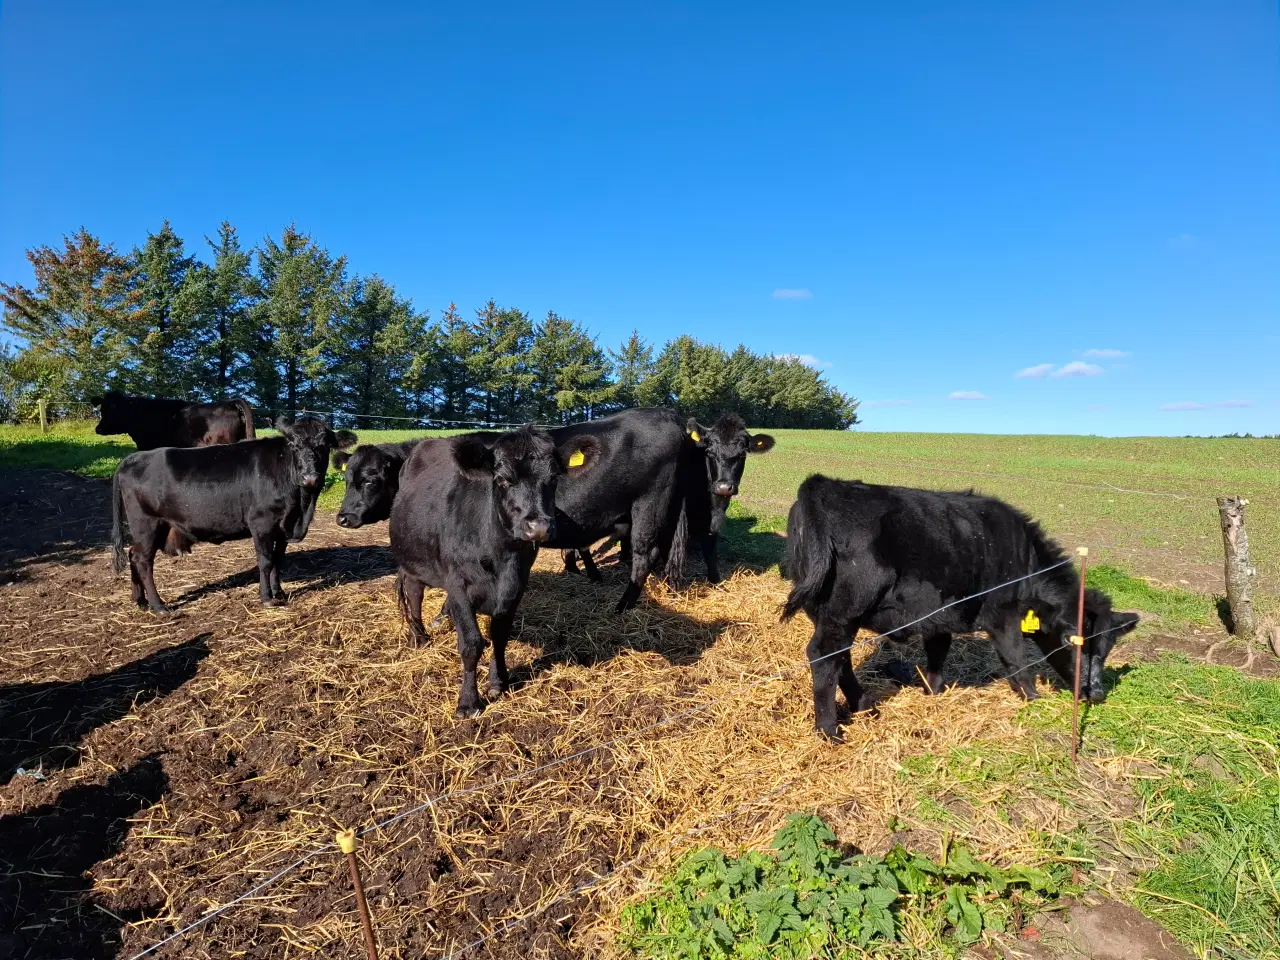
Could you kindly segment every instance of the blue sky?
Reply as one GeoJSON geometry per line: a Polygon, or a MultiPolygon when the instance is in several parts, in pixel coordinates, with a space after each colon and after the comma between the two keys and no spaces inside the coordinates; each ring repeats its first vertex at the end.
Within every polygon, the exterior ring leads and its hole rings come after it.
{"type": "Polygon", "coordinates": [[[658,342],[677,334],[812,358],[837,385],[863,400],[864,429],[1126,434],[1280,432],[1280,33],[1275,2],[780,4],[569,4],[87,3],[5,0],[0,8],[0,278],[28,281],[24,250],[83,226],[127,247],[168,217],[191,244],[229,218],[251,242],[293,220],[364,273],[379,272],[434,315],[452,299],[468,309],[491,297],[539,315],[553,308],[616,344],[634,327],[658,342]]]}

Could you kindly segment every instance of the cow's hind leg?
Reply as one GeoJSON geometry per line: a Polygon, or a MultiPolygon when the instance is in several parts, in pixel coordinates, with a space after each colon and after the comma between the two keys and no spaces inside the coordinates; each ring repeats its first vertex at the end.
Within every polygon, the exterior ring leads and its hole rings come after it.
{"type": "Polygon", "coordinates": [[[952,643],[952,635],[948,633],[936,633],[925,637],[924,644],[926,659],[925,692],[931,694],[937,694],[943,692],[942,671],[952,643]]]}
{"type": "Polygon", "coordinates": [[[669,498],[652,497],[637,501],[632,508],[632,521],[630,533],[631,561],[630,580],[616,608],[616,612],[625,612],[638,602],[652,567],[659,561],[662,551],[660,545],[661,525],[669,512],[669,498]]]}
{"type": "Polygon", "coordinates": [[[841,740],[835,694],[838,685],[842,689],[851,711],[857,711],[861,700],[861,689],[854,675],[849,652],[843,648],[849,647],[854,632],[845,624],[834,622],[820,615],[815,622],[815,631],[806,649],[806,654],[811,668],[816,728],[828,738],[837,741],[841,740]],[[847,674],[844,665],[846,659],[848,663],[847,674]]]}
{"type": "Polygon", "coordinates": [[[171,608],[164,604],[159,595],[154,582],[154,557],[160,546],[166,541],[169,530],[168,525],[149,519],[136,519],[130,516],[130,528],[133,541],[129,554],[132,578],[134,585],[134,598],[138,598],[139,585],[152,613],[161,614],[171,612],[171,608]]]}
{"type": "Polygon", "coordinates": [[[477,717],[484,706],[478,694],[476,674],[479,658],[485,644],[484,637],[479,628],[474,611],[463,590],[458,588],[451,588],[448,592],[446,606],[457,630],[459,652],[462,663],[462,676],[458,704],[454,715],[459,718],[477,717]]]}

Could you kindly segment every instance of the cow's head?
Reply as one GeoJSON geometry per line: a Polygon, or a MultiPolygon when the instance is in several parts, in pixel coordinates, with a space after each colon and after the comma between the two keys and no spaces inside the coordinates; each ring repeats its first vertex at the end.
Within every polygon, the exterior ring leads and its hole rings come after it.
{"type": "Polygon", "coordinates": [[[1087,589],[1085,597],[1083,668],[1081,679],[1081,696],[1095,702],[1105,701],[1106,694],[1103,684],[1103,669],[1105,661],[1119,638],[1132,631],[1138,624],[1140,617],[1137,612],[1122,612],[1113,610],[1110,598],[1104,593],[1095,589],[1087,589]]]}
{"type": "Polygon", "coordinates": [[[322,485],[332,450],[349,448],[357,443],[358,438],[353,432],[346,430],[335,431],[319,419],[306,417],[292,423],[285,416],[276,420],[276,427],[287,441],[287,447],[296,482],[307,490],[318,491],[322,485]]]}
{"type": "Polygon", "coordinates": [[[388,519],[392,505],[399,488],[399,473],[404,461],[402,456],[394,456],[376,446],[361,446],[351,453],[340,450],[333,455],[333,465],[340,470],[345,469],[346,488],[343,500],[337,515],[337,521],[340,526],[354,528],[388,519]]]}
{"type": "MultiPolygon", "coordinates": [[[[568,468],[568,458],[559,453],[549,434],[530,425],[492,439],[469,435],[459,436],[452,441],[455,460],[463,474],[473,479],[491,483],[496,514],[502,527],[514,539],[536,542],[548,540],[555,535],[555,490],[558,479],[568,468]]],[[[583,438],[583,446],[592,446],[595,442],[593,438],[583,438]]]]}
{"type": "Polygon", "coordinates": [[[721,415],[713,427],[707,428],[691,417],[687,422],[686,430],[690,439],[704,451],[709,492],[716,500],[713,523],[717,529],[730,498],[738,494],[747,454],[768,452],[774,445],[774,438],[766,434],[749,434],[740,415],[732,413],[721,415]]]}
{"type": "Polygon", "coordinates": [[[95,428],[95,433],[99,435],[110,435],[127,433],[129,425],[127,416],[130,398],[115,391],[108,391],[100,396],[90,397],[89,402],[94,406],[100,408],[100,419],[95,428]]]}

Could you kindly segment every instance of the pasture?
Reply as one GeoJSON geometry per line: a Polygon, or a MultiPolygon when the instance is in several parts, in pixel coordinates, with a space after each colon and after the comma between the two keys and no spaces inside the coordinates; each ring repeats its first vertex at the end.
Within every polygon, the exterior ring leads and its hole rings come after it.
{"type": "MultiPolygon", "coordinates": [[[[1280,574],[1280,441],[842,434],[778,430],[776,451],[751,459],[725,537],[726,584],[651,585],[640,607],[620,618],[610,614],[625,573],[607,560],[602,585],[560,573],[558,556],[539,557],[508,656],[519,682],[476,721],[452,718],[458,666],[452,631],[438,630],[423,648],[407,647],[394,600],[385,524],[345,531],[332,522],[342,483],[333,473],[312,532],[287,553],[287,608],[260,609],[250,544],[200,545],[191,556],[157,562],[159,589],[179,610],[168,620],[137,611],[106,561],[109,473],[132,445],[64,426],[48,434],[0,427],[0,637],[0,850],[16,865],[0,883],[18,921],[0,930],[0,955],[129,957],[331,842],[335,828],[391,822],[363,838],[361,855],[383,958],[445,957],[486,936],[470,957],[679,956],[667,942],[640,934],[636,911],[669,909],[658,892],[683,853],[710,844],[728,852],[765,848],[791,811],[818,811],[844,845],[879,854],[899,844],[937,858],[958,841],[988,862],[1059,870],[1074,893],[1136,904],[1200,956],[1253,957],[1280,952],[1276,863],[1280,861],[1280,688],[1274,662],[1233,649],[1216,618],[1222,551],[1214,495],[1248,495],[1250,540],[1264,590],[1259,607],[1275,612],[1280,574]],[[1004,497],[1038,518],[1068,547],[1087,543],[1097,564],[1089,579],[1146,619],[1112,658],[1113,698],[1086,711],[1081,766],[1068,762],[1069,699],[1042,680],[1043,699],[1023,705],[1002,682],[988,642],[958,640],[940,698],[890,681],[894,662],[923,662],[911,644],[862,645],[854,660],[879,709],[851,723],[841,746],[814,737],[804,652],[808,621],[776,622],[787,584],[776,573],[787,506],[798,483],[812,470],[871,481],[981,490],[1004,497]],[[1248,662],[1249,673],[1203,664],[1211,648],[1218,662],[1248,662]]],[[[193,958],[355,956],[363,948],[344,862],[327,849],[157,956],[193,958]]],[[[905,907],[900,939],[877,948],[885,956],[943,957],[957,948],[945,920],[905,907]]],[[[360,431],[366,443],[411,435],[360,431]]]]}

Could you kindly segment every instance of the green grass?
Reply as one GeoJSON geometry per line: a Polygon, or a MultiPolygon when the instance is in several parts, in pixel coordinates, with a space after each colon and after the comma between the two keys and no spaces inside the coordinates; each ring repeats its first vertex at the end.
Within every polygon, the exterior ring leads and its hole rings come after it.
{"type": "Polygon", "coordinates": [[[1134,810],[1118,817],[1096,798],[1097,776],[1078,773],[1069,760],[1065,739],[1044,734],[1069,730],[1071,709],[1068,695],[1049,696],[1024,708],[1029,735],[1017,741],[975,743],[942,756],[917,757],[905,763],[902,775],[917,790],[922,806],[917,814],[922,823],[939,823],[963,836],[969,821],[962,810],[1010,810],[1051,800],[1066,806],[1083,820],[1076,829],[1037,837],[1045,854],[1084,856],[1108,867],[1122,867],[1134,876],[1120,891],[1202,956],[1253,957],[1280,956],[1280,682],[1247,677],[1228,667],[1210,667],[1167,656],[1163,660],[1109,672],[1116,685],[1107,703],[1088,708],[1083,726],[1084,751],[1091,756],[1125,758],[1136,765],[1138,775],[1129,779],[1137,798],[1134,810]],[[954,801],[944,806],[935,801],[943,795],[954,801]]]}

